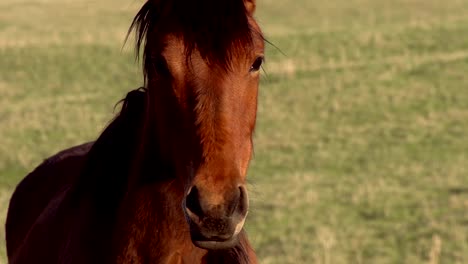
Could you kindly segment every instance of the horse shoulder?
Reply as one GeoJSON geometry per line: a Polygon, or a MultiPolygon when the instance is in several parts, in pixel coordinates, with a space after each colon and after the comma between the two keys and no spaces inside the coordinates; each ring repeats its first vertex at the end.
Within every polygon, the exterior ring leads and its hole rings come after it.
{"type": "Polygon", "coordinates": [[[80,170],[84,163],[85,157],[90,148],[93,143],[87,143],[64,150],[46,160],[30,173],[19,183],[14,192],[10,201],[5,227],[6,235],[7,253],[11,263],[20,263],[19,258],[19,254],[25,250],[25,245],[30,242],[41,228],[50,232],[53,228],[47,224],[54,217],[54,213],[78,175],[80,170]],[[18,261],[13,261],[15,254],[18,261]]]}

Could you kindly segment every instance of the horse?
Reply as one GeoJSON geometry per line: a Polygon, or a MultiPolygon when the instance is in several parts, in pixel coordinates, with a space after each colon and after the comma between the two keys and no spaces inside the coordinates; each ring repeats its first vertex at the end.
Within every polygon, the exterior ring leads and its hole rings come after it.
{"type": "Polygon", "coordinates": [[[123,100],[121,110],[96,140],[66,149],[45,160],[19,183],[10,201],[6,223],[6,240],[8,260],[10,264],[38,263],[257,263],[257,258],[243,227],[250,208],[245,176],[253,153],[253,136],[256,120],[259,74],[264,57],[264,37],[254,17],[256,6],[255,0],[147,0],[134,18],[127,35],[135,33],[136,55],[143,63],[143,87],[129,92],[123,100]]]}

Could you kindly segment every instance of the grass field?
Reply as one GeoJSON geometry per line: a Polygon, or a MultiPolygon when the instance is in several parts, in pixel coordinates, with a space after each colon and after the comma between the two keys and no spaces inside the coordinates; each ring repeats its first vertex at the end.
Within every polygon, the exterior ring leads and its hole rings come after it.
{"type": "MultiPolygon", "coordinates": [[[[293,0],[258,0],[258,19],[266,35],[284,54],[269,45],[261,89],[258,124],[255,140],[255,157],[249,173],[253,208],[247,223],[248,232],[262,263],[318,263],[329,264],[368,263],[372,264],[397,263],[468,263],[468,1],[458,0],[346,0],[293,0]]],[[[139,64],[134,61],[131,44],[121,49],[128,25],[142,2],[133,0],[2,0],[0,4],[0,222],[3,226],[9,198],[16,184],[43,159],[66,147],[95,138],[113,115],[114,104],[129,90],[142,84],[139,64]]],[[[0,241],[0,263],[6,263],[3,237],[0,241]]],[[[0,237],[5,235],[2,227],[0,237]]]]}

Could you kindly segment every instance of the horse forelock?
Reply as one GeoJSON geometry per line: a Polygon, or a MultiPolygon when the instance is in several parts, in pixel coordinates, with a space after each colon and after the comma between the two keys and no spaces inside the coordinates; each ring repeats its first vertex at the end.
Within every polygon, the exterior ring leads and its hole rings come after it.
{"type": "Polygon", "coordinates": [[[143,56],[143,69],[146,77],[154,73],[152,69],[156,59],[164,47],[164,37],[171,34],[180,38],[184,44],[186,58],[190,60],[190,55],[196,50],[207,63],[228,71],[234,59],[249,53],[253,48],[253,34],[262,37],[261,33],[254,29],[249,21],[251,19],[243,0],[201,0],[197,1],[189,0],[148,0],[142,7],[135,17],[129,30],[129,34],[134,30],[136,37],[136,54],[138,58],[141,52],[143,56]]]}

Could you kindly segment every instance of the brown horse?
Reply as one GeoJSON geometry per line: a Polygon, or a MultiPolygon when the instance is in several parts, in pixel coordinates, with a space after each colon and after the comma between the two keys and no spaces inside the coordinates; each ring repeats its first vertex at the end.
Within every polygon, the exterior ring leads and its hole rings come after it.
{"type": "Polygon", "coordinates": [[[11,263],[257,263],[256,257],[243,230],[249,204],[245,184],[248,165],[252,154],[252,136],[255,124],[260,67],[263,61],[264,41],[260,30],[253,17],[255,0],[148,0],[136,16],[129,31],[136,31],[137,55],[142,48],[145,87],[129,92],[123,101],[122,110],[95,142],[88,143],[65,150],[48,159],[27,176],[18,186],[10,202],[6,226],[7,253],[11,263]]]}

